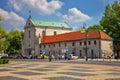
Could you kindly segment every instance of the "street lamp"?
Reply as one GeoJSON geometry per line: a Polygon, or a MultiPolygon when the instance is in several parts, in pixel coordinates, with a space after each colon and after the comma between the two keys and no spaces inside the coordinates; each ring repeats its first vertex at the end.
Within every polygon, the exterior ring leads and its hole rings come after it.
{"type": "Polygon", "coordinates": [[[85,30],[85,44],[86,42],[85,51],[85,60],[88,61],[87,50],[88,49],[87,45],[87,41],[88,31],[86,27],[86,24],[84,22],[83,27],[85,30]]]}

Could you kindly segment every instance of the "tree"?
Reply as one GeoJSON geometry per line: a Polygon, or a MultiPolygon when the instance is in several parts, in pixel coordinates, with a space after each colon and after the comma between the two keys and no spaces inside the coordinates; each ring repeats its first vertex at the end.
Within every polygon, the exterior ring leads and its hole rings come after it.
{"type": "Polygon", "coordinates": [[[9,55],[15,55],[19,53],[21,49],[21,45],[23,37],[23,32],[19,32],[18,30],[12,30],[9,32],[9,36],[7,40],[9,43],[8,49],[6,50],[9,55]]]}
{"type": "Polygon", "coordinates": [[[0,15],[0,21],[2,21],[2,17],[0,15]]]}
{"type": "MultiPolygon", "coordinates": [[[[7,43],[5,42],[7,33],[2,27],[1,23],[0,26],[0,52],[3,53],[4,53],[4,52],[7,48],[7,43]]],[[[0,20],[1,22],[2,18],[0,15],[0,20]]]]}
{"type": "Polygon", "coordinates": [[[104,16],[102,18],[100,22],[101,26],[103,26],[104,32],[111,36],[112,38],[116,40],[120,39],[120,5],[118,1],[116,1],[118,0],[114,1],[113,5],[109,6],[111,5],[109,4],[108,3],[105,9],[104,16]]]}
{"type": "Polygon", "coordinates": [[[91,31],[100,30],[102,31],[103,29],[104,28],[100,25],[92,25],[94,26],[89,26],[88,29],[89,30],[91,31]]]}

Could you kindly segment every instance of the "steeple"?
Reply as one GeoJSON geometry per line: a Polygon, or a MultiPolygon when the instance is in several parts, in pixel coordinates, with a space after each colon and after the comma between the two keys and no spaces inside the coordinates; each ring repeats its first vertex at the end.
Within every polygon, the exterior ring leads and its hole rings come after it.
{"type": "Polygon", "coordinates": [[[29,20],[31,17],[31,10],[29,10],[29,20]]]}

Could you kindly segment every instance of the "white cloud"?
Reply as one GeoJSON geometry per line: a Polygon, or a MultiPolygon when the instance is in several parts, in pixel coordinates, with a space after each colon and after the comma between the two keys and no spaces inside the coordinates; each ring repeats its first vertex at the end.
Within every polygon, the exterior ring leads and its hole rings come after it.
{"type": "Polygon", "coordinates": [[[47,0],[9,0],[8,4],[11,6],[17,11],[28,10],[26,11],[31,10],[34,12],[37,12],[38,14],[38,11],[41,15],[41,13],[48,14],[52,14],[56,12],[56,10],[59,10],[63,4],[63,3],[58,0],[52,0],[48,2],[47,0]]]}
{"type": "Polygon", "coordinates": [[[0,16],[2,16],[2,21],[3,27],[4,27],[10,30],[11,29],[22,29],[24,26],[25,22],[24,18],[11,11],[11,12],[6,11],[0,8],[0,16]]]}
{"type": "Polygon", "coordinates": [[[79,10],[76,8],[71,8],[70,10],[69,8],[68,14],[64,15],[63,14],[63,19],[67,21],[76,22],[83,22],[87,20],[90,20],[92,18],[87,15],[83,13],[79,10]]]}

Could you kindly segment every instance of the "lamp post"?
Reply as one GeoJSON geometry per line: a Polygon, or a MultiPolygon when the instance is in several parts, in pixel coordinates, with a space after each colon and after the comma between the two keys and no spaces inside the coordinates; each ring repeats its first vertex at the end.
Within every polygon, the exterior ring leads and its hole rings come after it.
{"type": "Polygon", "coordinates": [[[87,51],[88,47],[87,46],[87,41],[88,31],[86,27],[85,29],[86,25],[84,22],[83,27],[85,30],[85,40],[86,44],[85,49],[85,61],[88,61],[88,57],[87,54],[88,56],[87,51]]]}

